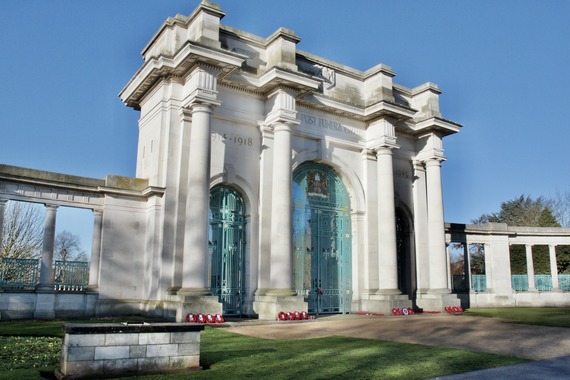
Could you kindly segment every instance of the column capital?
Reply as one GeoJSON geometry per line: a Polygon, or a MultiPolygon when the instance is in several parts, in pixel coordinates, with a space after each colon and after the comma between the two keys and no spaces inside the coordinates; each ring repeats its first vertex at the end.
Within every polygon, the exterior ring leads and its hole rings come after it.
{"type": "Polygon", "coordinates": [[[59,205],[49,204],[44,204],[44,205],[46,208],[47,209],[57,210],[59,207],[59,205]]]}
{"type": "Polygon", "coordinates": [[[285,88],[279,88],[267,96],[266,109],[267,115],[264,124],[272,126],[277,123],[290,124],[292,127],[301,123],[297,118],[295,91],[285,88]]]}
{"type": "Polygon", "coordinates": [[[395,132],[395,128],[394,124],[390,119],[386,118],[381,118],[370,123],[367,128],[366,132],[367,140],[367,146],[374,149],[386,148],[395,149],[399,149],[400,147],[396,142],[397,140],[395,132]]]}
{"type": "Polygon", "coordinates": [[[361,152],[361,153],[363,160],[376,160],[377,156],[376,150],[371,148],[363,148],[361,152]]]}
{"type": "Polygon", "coordinates": [[[441,164],[444,160],[438,157],[432,157],[423,161],[423,162],[426,167],[431,166],[436,166],[440,167],[441,165],[441,164]]]}
{"type": "Polygon", "coordinates": [[[392,156],[394,147],[388,146],[381,146],[375,149],[374,149],[376,157],[378,157],[384,155],[388,155],[392,156]]]}
{"type": "Polygon", "coordinates": [[[213,112],[213,108],[221,103],[217,104],[204,102],[195,102],[189,104],[184,107],[180,108],[178,112],[181,119],[181,121],[190,122],[192,121],[192,115],[197,112],[204,112],[210,114],[213,112]]]}
{"type": "Polygon", "coordinates": [[[183,107],[191,107],[195,104],[207,104],[213,106],[218,106],[222,104],[217,98],[217,76],[219,71],[217,68],[204,65],[200,65],[195,67],[187,78],[185,85],[185,91],[188,95],[183,103],[183,107]]]}

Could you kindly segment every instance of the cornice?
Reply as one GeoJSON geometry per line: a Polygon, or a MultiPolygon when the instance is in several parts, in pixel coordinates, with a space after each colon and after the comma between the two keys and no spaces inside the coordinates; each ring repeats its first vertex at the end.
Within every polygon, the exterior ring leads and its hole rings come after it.
{"type": "Polygon", "coordinates": [[[127,105],[136,109],[140,108],[140,101],[144,95],[148,91],[153,87],[155,83],[163,77],[172,75],[182,77],[197,64],[209,65],[218,69],[222,78],[228,75],[235,69],[240,67],[247,57],[242,55],[222,50],[204,46],[188,40],[173,57],[160,56],[157,58],[154,57],[145,63],[121,91],[119,95],[123,102],[127,105]]]}
{"type": "Polygon", "coordinates": [[[437,117],[433,117],[414,123],[410,124],[411,128],[416,134],[434,131],[440,132],[442,136],[444,136],[456,133],[462,128],[461,124],[441,118],[437,117]]]}

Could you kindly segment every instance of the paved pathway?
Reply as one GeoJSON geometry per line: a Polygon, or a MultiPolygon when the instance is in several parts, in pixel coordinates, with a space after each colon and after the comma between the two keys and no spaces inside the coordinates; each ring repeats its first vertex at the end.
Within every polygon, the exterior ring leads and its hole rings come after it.
{"type": "Polygon", "coordinates": [[[273,339],[308,338],[327,336],[345,336],[438,346],[501,354],[526,358],[539,361],[518,365],[443,377],[445,380],[456,379],[570,379],[570,328],[535,326],[512,323],[505,320],[444,314],[446,315],[420,315],[393,317],[389,316],[336,315],[307,321],[270,322],[256,321],[229,323],[228,330],[241,334],[273,339]]]}

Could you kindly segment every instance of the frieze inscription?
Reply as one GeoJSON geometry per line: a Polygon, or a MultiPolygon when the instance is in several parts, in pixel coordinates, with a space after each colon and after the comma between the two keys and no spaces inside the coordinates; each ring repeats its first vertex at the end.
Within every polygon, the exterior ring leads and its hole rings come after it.
{"type": "Polygon", "coordinates": [[[322,129],[345,134],[354,136],[363,137],[365,133],[365,131],[352,126],[340,123],[335,121],[312,115],[303,113],[299,113],[299,118],[302,126],[310,127],[316,127],[322,129]]]}

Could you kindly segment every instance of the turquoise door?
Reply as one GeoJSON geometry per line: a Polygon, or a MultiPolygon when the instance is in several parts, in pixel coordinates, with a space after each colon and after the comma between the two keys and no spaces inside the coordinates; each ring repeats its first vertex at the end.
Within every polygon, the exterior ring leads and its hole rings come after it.
{"type": "Polygon", "coordinates": [[[244,279],[245,219],[245,211],[243,199],[235,190],[225,186],[217,186],[210,191],[210,277],[209,281],[212,294],[218,296],[223,306],[223,314],[229,316],[234,315],[238,316],[242,314],[244,279]]]}
{"type": "Polygon", "coordinates": [[[349,198],[343,183],[331,167],[314,163],[306,163],[297,168],[293,175],[293,197],[294,204],[293,217],[294,261],[294,282],[297,292],[304,295],[309,307],[309,313],[317,314],[336,313],[349,313],[352,298],[351,279],[351,234],[349,198]]]}

